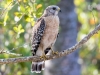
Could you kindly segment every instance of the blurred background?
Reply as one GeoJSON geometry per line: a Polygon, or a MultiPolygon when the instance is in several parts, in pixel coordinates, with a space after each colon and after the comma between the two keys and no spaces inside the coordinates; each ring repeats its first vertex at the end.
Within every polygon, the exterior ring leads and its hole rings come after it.
{"type": "MultiPolygon", "coordinates": [[[[60,22],[60,27],[59,29],[60,33],[54,48],[54,50],[61,51],[66,49],[72,46],[77,42],[80,40],[96,27],[100,22],[99,20],[100,16],[100,0],[0,0],[0,50],[4,49],[5,50],[12,52],[12,53],[21,54],[24,56],[31,56],[31,42],[30,44],[31,30],[32,26],[34,26],[35,21],[42,15],[43,11],[47,6],[52,5],[57,5],[61,8],[62,12],[60,14],[59,12],[60,22]]],[[[45,71],[40,74],[36,74],[34,73],[32,74],[30,70],[31,62],[26,62],[10,64],[6,64],[0,65],[0,75],[100,75],[100,32],[97,33],[99,34],[96,34],[85,44],[79,49],[76,51],[66,56],[60,58],[47,61],[46,62],[46,67],[45,71]]],[[[7,54],[0,54],[0,58],[2,59],[11,58],[19,57],[18,56],[7,54]]]]}

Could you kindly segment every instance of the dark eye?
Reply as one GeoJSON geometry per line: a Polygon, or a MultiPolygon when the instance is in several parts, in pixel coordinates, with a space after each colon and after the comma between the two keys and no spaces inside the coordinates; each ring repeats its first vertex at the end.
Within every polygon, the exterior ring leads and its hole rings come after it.
{"type": "Polygon", "coordinates": [[[54,8],[53,6],[53,10],[56,10],[55,6],[54,8]]]}

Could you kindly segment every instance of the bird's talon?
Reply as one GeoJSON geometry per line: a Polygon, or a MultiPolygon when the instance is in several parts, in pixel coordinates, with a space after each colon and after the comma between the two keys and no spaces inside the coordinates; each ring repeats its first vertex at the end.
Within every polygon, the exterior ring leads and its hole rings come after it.
{"type": "Polygon", "coordinates": [[[43,59],[46,59],[46,55],[43,55],[39,58],[43,59]]]}

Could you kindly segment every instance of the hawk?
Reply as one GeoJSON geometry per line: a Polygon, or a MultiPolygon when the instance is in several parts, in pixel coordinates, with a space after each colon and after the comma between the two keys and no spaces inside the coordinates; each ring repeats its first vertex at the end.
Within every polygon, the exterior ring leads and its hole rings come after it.
{"type": "MultiPolygon", "coordinates": [[[[61,11],[59,7],[55,5],[51,5],[47,7],[44,11],[43,15],[38,19],[33,28],[32,34],[32,38],[31,42],[32,46],[32,51],[31,49],[33,57],[34,55],[39,56],[46,56],[44,55],[48,54],[49,51],[53,49],[52,48],[57,38],[59,29],[59,21],[58,12],[59,12],[61,11]]],[[[31,68],[31,72],[33,72],[40,73],[41,71],[42,70],[43,70],[45,66],[45,62],[43,61],[41,62],[32,62],[31,68]]]]}

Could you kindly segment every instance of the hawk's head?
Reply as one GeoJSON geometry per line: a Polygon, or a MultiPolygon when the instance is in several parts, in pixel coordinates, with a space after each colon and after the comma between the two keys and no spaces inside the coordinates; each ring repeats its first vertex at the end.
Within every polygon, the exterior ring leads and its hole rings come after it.
{"type": "Polygon", "coordinates": [[[44,13],[48,15],[58,15],[58,12],[61,12],[60,8],[57,6],[55,5],[51,5],[49,6],[45,9],[44,13]]]}

